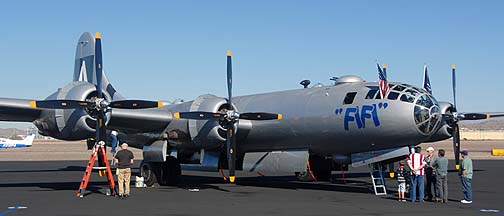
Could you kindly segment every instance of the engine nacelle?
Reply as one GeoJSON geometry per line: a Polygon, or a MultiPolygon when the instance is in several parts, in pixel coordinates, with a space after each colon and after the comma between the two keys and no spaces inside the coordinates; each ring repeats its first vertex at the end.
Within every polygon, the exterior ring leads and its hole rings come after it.
{"type": "MultiPolygon", "coordinates": [[[[443,140],[448,139],[452,137],[453,130],[451,126],[447,123],[447,118],[443,117],[442,122],[441,120],[441,125],[437,132],[432,135],[426,142],[434,142],[443,140]]],[[[442,116],[445,116],[445,114],[450,115],[457,111],[456,110],[452,103],[446,102],[439,102],[440,107],[442,116]]]]}
{"type": "MultiPolygon", "coordinates": [[[[94,137],[96,120],[91,116],[89,115],[89,111],[84,107],[76,109],[65,109],[43,110],[42,118],[33,122],[41,134],[50,136],[58,139],[69,140],[82,140],[90,137],[94,137]]],[[[49,96],[46,100],[54,100],[58,99],[63,100],[78,100],[82,101],[90,98],[96,95],[96,88],[92,83],[75,81],[69,84],[60,89],[55,93],[49,96]]],[[[106,91],[104,91],[104,98],[111,98],[106,91]]]]}
{"type": "MultiPolygon", "coordinates": [[[[209,148],[216,147],[225,141],[225,130],[218,122],[214,121],[188,120],[188,131],[192,140],[194,144],[200,148],[209,148]]],[[[227,101],[223,98],[218,97],[213,95],[202,95],[195,99],[190,106],[189,111],[194,111],[217,112],[228,107],[227,101]]]]}

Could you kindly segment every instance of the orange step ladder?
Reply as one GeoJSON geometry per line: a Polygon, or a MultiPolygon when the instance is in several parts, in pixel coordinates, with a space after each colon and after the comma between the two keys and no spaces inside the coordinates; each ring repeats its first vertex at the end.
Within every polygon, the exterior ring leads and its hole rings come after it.
{"type": "Polygon", "coordinates": [[[105,144],[103,141],[99,141],[93,148],[93,152],[90,158],[88,163],[82,180],[78,191],[77,194],[78,197],[83,197],[86,189],[89,182],[89,179],[91,175],[95,161],[99,154],[103,155],[104,164],[105,162],[105,167],[100,167],[96,168],[100,171],[100,176],[102,176],[104,171],[107,176],[107,178],[109,183],[110,191],[110,195],[115,196],[116,193],[115,188],[115,183],[111,170],[110,165],[107,159],[105,148],[105,144]]]}

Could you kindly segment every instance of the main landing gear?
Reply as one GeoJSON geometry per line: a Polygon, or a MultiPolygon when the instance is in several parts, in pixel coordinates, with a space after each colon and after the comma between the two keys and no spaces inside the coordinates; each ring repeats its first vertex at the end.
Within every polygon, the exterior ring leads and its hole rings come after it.
{"type": "Polygon", "coordinates": [[[144,183],[148,186],[153,186],[156,182],[160,185],[176,185],[179,181],[181,173],[181,169],[179,161],[174,157],[168,156],[166,162],[150,162],[142,161],[140,167],[140,171],[141,175],[144,179],[144,183]]]}
{"type": "Polygon", "coordinates": [[[314,155],[310,155],[310,158],[309,158],[307,170],[304,172],[299,172],[295,173],[298,180],[307,182],[316,181],[331,181],[332,162],[333,164],[332,159],[328,159],[320,156],[314,155]]]}

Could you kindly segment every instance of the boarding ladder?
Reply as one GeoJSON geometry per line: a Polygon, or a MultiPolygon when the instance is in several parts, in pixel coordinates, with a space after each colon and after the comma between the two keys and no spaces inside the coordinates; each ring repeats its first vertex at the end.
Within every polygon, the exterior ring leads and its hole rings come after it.
{"type": "Polygon", "coordinates": [[[381,168],[378,164],[369,164],[371,179],[372,179],[373,187],[376,196],[377,195],[387,195],[387,192],[385,182],[383,175],[383,172],[381,168]]]}
{"type": "Polygon", "coordinates": [[[115,196],[115,182],[111,170],[110,165],[107,159],[105,148],[105,143],[102,141],[98,142],[93,148],[93,152],[89,160],[82,180],[77,194],[78,197],[83,197],[91,175],[93,169],[99,170],[100,176],[105,175],[107,176],[108,181],[110,189],[110,195],[115,196]],[[96,160],[98,156],[98,153],[102,155],[104,163],[105,163],[105,167],[93,167],[96,160]]]}

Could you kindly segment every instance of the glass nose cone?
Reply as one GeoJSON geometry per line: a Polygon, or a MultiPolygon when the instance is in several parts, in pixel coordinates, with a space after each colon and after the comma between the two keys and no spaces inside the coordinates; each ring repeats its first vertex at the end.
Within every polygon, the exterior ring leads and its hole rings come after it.
{"type": "Polygon", "coordinates": [[[427,135],[431,135],[437,130],[441,120],[441,111],[438,103],[432,96],[427,94],[424,94],[418,97],[415,103],[414,113],[414,117],[416,125],[418,129],[422,134],[427,135]]]}

